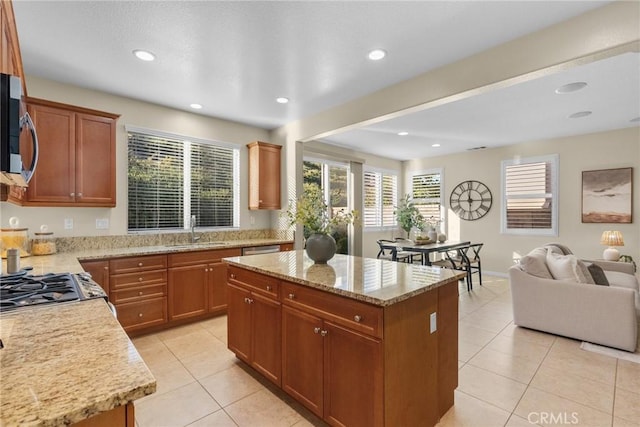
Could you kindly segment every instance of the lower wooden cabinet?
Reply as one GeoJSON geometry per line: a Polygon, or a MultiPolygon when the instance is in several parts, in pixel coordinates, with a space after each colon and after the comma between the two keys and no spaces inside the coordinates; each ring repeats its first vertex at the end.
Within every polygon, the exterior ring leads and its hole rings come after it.
{"type": "Polygon", "coordinates": [[[115,304],[118,320],[126,332],[161,325],[167,322],[167,300],[165,296],[157,298],[141,299],[135,302],[119,304],[115,304]]]}
{"type": "Polygon", "coordinates": [[[110,280],[109,261],[105,260],[97,260],[93,261],[82,261],[81,265],[84,271],[89,273],[94,281],[100,285],[106,293],[108,297],[110,293],[109,288],[110,288],[109,284],[110,280]]]}
{"type": "Polygon", "coordinates": [[[209,273],[207,264],[197,264],[192,266],[176,267],[170,267],[168,271],[169,307],[169,320],[182,319],[201,315],[207,312],[208,277],[209,273]]]}
{"type": "Polygon", "coordinates": [[[75,427],[135,427],[134,404],[129,402],[128,404],[122,405],[105,412],[98,414],[74,424],[71,424],[75,427]]]}

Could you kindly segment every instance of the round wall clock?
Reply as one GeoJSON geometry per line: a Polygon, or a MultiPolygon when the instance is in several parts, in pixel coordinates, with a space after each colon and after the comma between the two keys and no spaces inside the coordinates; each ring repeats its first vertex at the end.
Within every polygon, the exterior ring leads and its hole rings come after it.
{"type": "Polygon", "coordinates": [[[492,204],[492,194],[488,187],[481,182],[472,180],[462,182],[455,187],[452,192],[450,198],[450,207],[461,219],[468,220],[476,220],[481,218],[489,212],[492,204]]]}

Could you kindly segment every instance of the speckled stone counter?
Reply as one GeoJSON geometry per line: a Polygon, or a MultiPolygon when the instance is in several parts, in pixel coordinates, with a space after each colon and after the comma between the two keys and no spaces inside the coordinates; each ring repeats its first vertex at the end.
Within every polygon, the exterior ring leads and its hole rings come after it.
{"type": "Polygon", "coordinates": [[[91,300],[79,302],[51,305],[0,315],[0,328],[5,349],[0,350],[0,425],[44,425],[48,426],[67,425],[127,403],[155,392],[156,381],[134,346],[102,300],[91,300]]]}
{"type": "Polygon", "coordinates": [[[379,306],[388,306],[436,288],[452,280],[450,279],[464,277],[463,273],[446,269],[375,259],[336,254],[326,265],[316,264],[308,258],[304,250],[257,255],[249,257],[233,257],[223,259],[229,264],[289,281],[331,292],[379,306]]]}

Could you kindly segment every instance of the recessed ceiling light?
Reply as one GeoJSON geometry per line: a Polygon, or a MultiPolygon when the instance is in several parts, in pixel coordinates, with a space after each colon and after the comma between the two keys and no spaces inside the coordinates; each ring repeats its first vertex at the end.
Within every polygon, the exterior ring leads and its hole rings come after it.
{"type": "Polygon", "coordinates": [[[145,61],[152,61],[155,59],[155,55],[152,53],[148,51],[142,50],[134,50],[133,53],[138,59],[145,61]]]}
{"type": "Polygon", "coordinates": [[[405,136],[409,134],[409,133],[405,131],[400,131],[402,132],[398,132],[397,135],[401,136],[405,136]]]}
{"type": "Polygon", "coordinates": [[[437,143],[435,143],[430,146],[434,147],[440,147],[441,145],[437,143]]]}
{"type": "Polygon", "coordinates": [[[567,117],[570,118],[580,118],[588,116],[592,114],[592,112],[590,111],[582,111],[571,114],[567,117]]]}
{"type": "Polygon", "coordinates": [[[368,58],[375,61],[383,59],[386,55],[386,51],[385,51],[381,49],[374,49],[368,53],[368,58]]]}
{"type": "Polygon", "coordinates": [[[278,97],[277,99],[276,97],[276,102],[281,104],[285,104],[289,102],[289,99],[285,97],[278,97]]]}
{"type": "Polygon", "coordinates": [[[631,118],[630,122],[640,122],[640,117],[636,117],[632,119],[631,118]]]}
{"type": "Polygon", "coordinates": [[[575,82],[567,84],[566,84],[556,89],[555,92],[558,94],[565,94],[575,92],[582,89],[587,86],[587,82],[575,82]]]}
{"type": "Polygon", "coordinates": [[[201,104],[193,103],[189,105],[191,106],[190,107],[194,109],[202,109],[202,105],[201,104]]]}

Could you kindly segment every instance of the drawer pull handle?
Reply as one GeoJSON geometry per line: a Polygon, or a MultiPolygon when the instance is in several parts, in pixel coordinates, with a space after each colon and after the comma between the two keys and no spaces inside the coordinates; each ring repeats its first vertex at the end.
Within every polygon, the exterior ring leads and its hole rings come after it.
{"type": "Polygon", "coordinates": [[[141,282],[143,281],[143,278],[141,277],[139,277],[138,281],[141,282]]]}
{"type": "Polygon", "coordinates": [[[292,300],[295,299],[295,294],[291,293],[288,295],[288,298],[292,300]]]}
{"type": "Polygon", "coordinates": [[[272,287],[268,285],[267,284],[266,289],[267,291],[271,291],[272,289],[272,287]]]}
{"type": "Polygon", "coordinates": [[[107,266],[105,266],[104,269],[107,270],[110,268],[107,266]]]}
{"type": "Polygon", "coordinates": [[[328,332],[327,330],[322,330],[321,332],[320,330],[320,335],[324,337],[325,336],[329,333],[328,332]]]}
{"type": "Polygon", "coordinates": [[[321,328],[317,327],[314,328],[314,333],[318,334],[319,333],[320,333],[321,328]]]}
{"type": "Polygon", "coordinates": [[[231,273],[230,276],[233,280],[234,279],[236,278],[235,274],[231,273]]]}
{"type": "Polygon", "coordinates": [[[142,267],[143,265],[142,261],[141,263],[140,261],[138,264],[139,267],[142,267]]]}
{"type": "Polygon", "coordinates": [[[361,322],[363,319],[363,317],[359,315],[355,315],[354,317],[354,321],[359,322],[361,322]]]}
{"type": "Polygon", "coordinates": [[[248,298],[248,303],[251,304],[255,301],[254,300],[250,298],[248,298]]]}
{"type": "Polygon", "coordinates": [[[139,313],[138,315],[140,319],[141,318],[143,317],[143,313],[139,313]]]}

